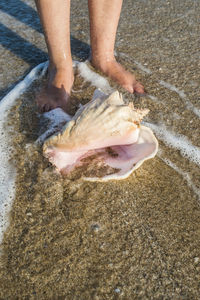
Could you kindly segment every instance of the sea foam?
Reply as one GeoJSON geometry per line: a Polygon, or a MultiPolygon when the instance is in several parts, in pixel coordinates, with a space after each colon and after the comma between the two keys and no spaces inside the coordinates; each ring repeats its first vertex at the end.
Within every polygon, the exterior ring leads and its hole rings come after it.
{"type": "Polygon", "coordinates": [[[95,72],[90,69],[87,65],[87,63],[83,62],[77,62],[77,66],[81,76],[87,81],[91,82],[91,85],[95,86],[96,88],[100,88],[104,93],[108,94],[112,92],[113,91],[107,79],[95,72]]]}
{"type": "Polygon", "coordinates": [[[163,125],[158,125],[147,122],[144,122],[145,125],[149,127],[156,133],[157,137],[161,140],[167,145],[172,148],[179,150],[182,156],[187,158],[192,162],[199,166],[200,166],[200,148],[196,146],[195,146],[190,142],[186,136],[179,134],[174,133],[170,131],[163,125]]]}
{"type": "Polygon", "coordinates": [[[12,130],[12,126],[6,127],[7,118],[9,113],[10,108],[14,105],[15,101],[31,84],[34,80],[43,76],[47,69],[48,63],[42,63],[34,68],[29,74],[8,93],[0,102],[0,154],[1,152],[0,161],[1,170],[0,175],[0,243],[2,242],[3,234],[7,227],[9,222],[9,213],[11,205],[15,195],[15,183],[16,171],[10,160],[12,149],[10,146],[9,135],[9,131],[12,130]]]}
{"type": "Polygon", "coordinates": [[[200,189],[193,183],[191,178],[189,174],[178,167],[172,162],[170,160],[159,155],[159,156],[165,163],[166,164],[176,171],[176,172],[184,178],[185,181],[186,179],[187,184],[193,191],[198,197],[199,202],[200,200],[200,189]]]}
{"type": "Polygon", "coordinates": [[[171,84],[161,80],[159,82],[160,86],[161,85],[168,89],[177,93],[180,97],[181,98],[184,100],[187,108],[188,109],[193,112],[196,116],[200,118],[200,109],[199,109],[192,104],[187,98],[186,95],[183,90],[178,89],[178,88],[171,84]]]}
{"type": "MultiPolygon", "coordinates": [[[[11,206],[13,200],[15,196],[15,183],[16,171],[10,160],[12,149],[9,142],[9,131],[12,130],[12,126],[8,128],[5,128],[8,115],[9,111],[14,104],[16,99],[31,85],[33,81],[43,76],[47,70],[48,66],[48,62],[46,62],[38,65],[20,82],[1,100],[0,105],[0,150],[1,154],[0,159],[1,170],[0,177],[0,243],[2,242],[3,234],[7,227],[9,223],[9,213],[11,206]]],[[[112,89],[106,79],[100,75],[92,71],[87,65],[87,63],[77,62],[79,61],[73,61],[73,66],[78,68],[80,74],[84,79],[88,81],[97,88],[101,88],[105,93],[110,93],[112,89]]],[[[49,115],[54,119],[55,110],[53,111],[49,115]]],[[[51,124],[54,126],[55,121],[51,124]]]]}

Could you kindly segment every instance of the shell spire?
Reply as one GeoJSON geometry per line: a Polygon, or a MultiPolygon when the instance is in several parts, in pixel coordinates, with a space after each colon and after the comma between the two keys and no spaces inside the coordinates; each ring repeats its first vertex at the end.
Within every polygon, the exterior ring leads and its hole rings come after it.
{"type": "Polygon", "coordinates": [[[138,125],[139,126],[143,118],[149,113],[149,109],[136,109],[131,101],[128,105],[128,106],[132,111],[132,119],[133,123],[138,125]]]}

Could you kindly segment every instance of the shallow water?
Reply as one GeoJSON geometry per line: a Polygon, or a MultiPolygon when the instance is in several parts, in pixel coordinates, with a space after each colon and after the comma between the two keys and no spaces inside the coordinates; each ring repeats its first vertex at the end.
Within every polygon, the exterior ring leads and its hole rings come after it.
{"type": "MultiPolygon", "coordinates": [[[[145,98],[131,95],[123,91],[124,97],[138,107],[149,108],[150,112],[144,121],[153,130],[159,141],[160,150],[156,158],[146,162],[127,179],[105,183],[91,183],[82,181],[79,172],[70,178],[62,178],[42,155],[41,149],[33,144],[38,137],[41,125],[34,101],[34,93],[42,82],[36,82],[17,102],[11,113],[10,118],[15,129],[13,141],[17,171],[16,186],[16,196],[11,210],[10,225],[4,237],[0,271],[1,283],[0,298],[54,299],[59,297],[65,299],[198,299],[200,290],[199,282],[200,260],[200,215],[199,206],[200,196],[199,147],[200,143],[199,96],[198,84],[199,78],[199,48],[197,42],[198,24],[197,19],[198,11],[197,2],[184,1],[184,4],[158,1],[127,2],[123,10],[118,33],[117,48],[118,59],[129,69],[135,71],[138,77],[145,85],[148,94],[145,98]],[[137,17],[133,14],[137,10],[137,17]]],[[[74,97],[78,98],[83,104],[90,100],[95,87],[91,87],[88,81],[76,76],[74,97]]],[[[80,24],[85,25],[86,20],[77,2],[77,8],[73,8],[80,16],[80,24]]]]}
{"type": "MultiPolygon", "coordinates": [[[[132,297],[138,289],[138,296],[143,297],[153,294],[158,297],[165,293],[179,295],[180,291],[185,297],[192,296],[196,297],[198,288],[197,271],[199,255],[199,191],[197,186],[199,170],[198,165],[199,161],[192,161],[189,156],[184,157],[168,143],[171,147],[164,143],[169,140],[169,134],[161,126],[161,138],[163,133],[165,138],[160,140],[160,154],[156,158],[146,162],[127,179],[119,182],[99,183],[89,183],[82,180],[80,170],[65,178],[56,173],[54,169],[43,156],[41,148],[34,144],[41,132],[40,116],[37,112],[34,98],[41,82],[36,82],[17,102],[16,106],[12,109],[9,120],[14,126],[13,144],[15,149],[14,159],[16,163],[17,174],[16,183],[16,197],[14,201],[11,214],[10,225],[4,237],[1,274],[5,278],[3,291],[11,296],[13,292],[25,296],[30,293],[36,297],[53,298],[61,295],[71,298],[84,298],[105,294],[111,298],[118,293],[123,297],[132,297]],[[17,284],[16,276],[20,277],[21,285],[17,284]],[[144,289],[136,288],[142,281],[144,289]],[[193,283],[193,291],[187,288],[193,283]]],[[[73,94],[84,103],[92,96],[94,89],[78,75],[73,94]]],[[[148,119],[149,124],[155,124],[157,116],[151,113],[148,119]]],[[[140,101],[140,105],[147,107],[149,99],[145,97],[135,102],[140,101]]],[[[135,98],[127,94],[127,98],[131,101],[135,98]]],[[[180,147],[184,144],[181,135],[180,147]]],[[[192,143],[187,141],[187,147],[192,143]]]]}

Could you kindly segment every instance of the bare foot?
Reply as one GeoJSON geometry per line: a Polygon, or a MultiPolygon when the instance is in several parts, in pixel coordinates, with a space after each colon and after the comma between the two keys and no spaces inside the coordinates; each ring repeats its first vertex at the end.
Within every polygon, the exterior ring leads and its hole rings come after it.
{"type": "Polygon", "coordinates": [[[101,71],[107,76],[113,80],[117,83],[122,87],[131,93],[135,92],[140,94],[144,94],[144,88],[142,84],[138,82],[133,74],[126,70],[125,70],[123,66],[114,59],[106,61],[107,62],[98,62],[94,60],[96,59],[92,59],[92,64],[93,66],[101,71]]]}
{"type": "Polygon", "coordinates": [[[70,68],[64,68],[56,70],[54,69],[56,68],[49,68],[48,81],[46,85],[41,90],[37,96],[36,99],[37,104],[39,108],[40,112],[47,112],[58,107],[62,108],[65,112],[70,113],[71,113],[72,109],[72,106],[74,106],[74,104],[70,98],[70,94],[74,79],[73,69],[72,67],[70,68]]]}

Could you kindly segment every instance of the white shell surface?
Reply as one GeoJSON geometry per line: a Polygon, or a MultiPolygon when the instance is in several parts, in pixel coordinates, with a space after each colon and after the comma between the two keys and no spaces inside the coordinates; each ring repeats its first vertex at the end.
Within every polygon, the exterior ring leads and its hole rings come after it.
{"type": "MultiPolygon", "coordinates": [[[[63,122],[63,119],[66,119],[66,123],[60,131],[45,141],[43,148],[44,154],[49,160],[62,174],[68,174],[77,167],[81,168],[82,176],[85,180],[96,181],[103,181],[121,179],[126,178],[146,160],[155,156],[158,149],[158,143],[152,131],[148,127],[136,125],[148,111],[146,110],[138,110],[134,108],[132,104],[126,105],[122,97],[117,91],[108,96],[98,90],[94,93],[93,99],[88,103],[80,108],[71,120],[66,113],[66,118],[60,109],[45,114],[46,119],[50,113],[49,119],[51,119],[53,126],[59,128],[59,120],[63,122]],[[90,169],[89,173],[84,171],[90,169]],[[103,170],[99,174],[99,169],[103,170]]],[[[52,130],[48,129],[49,133],[52,130]]]]}

